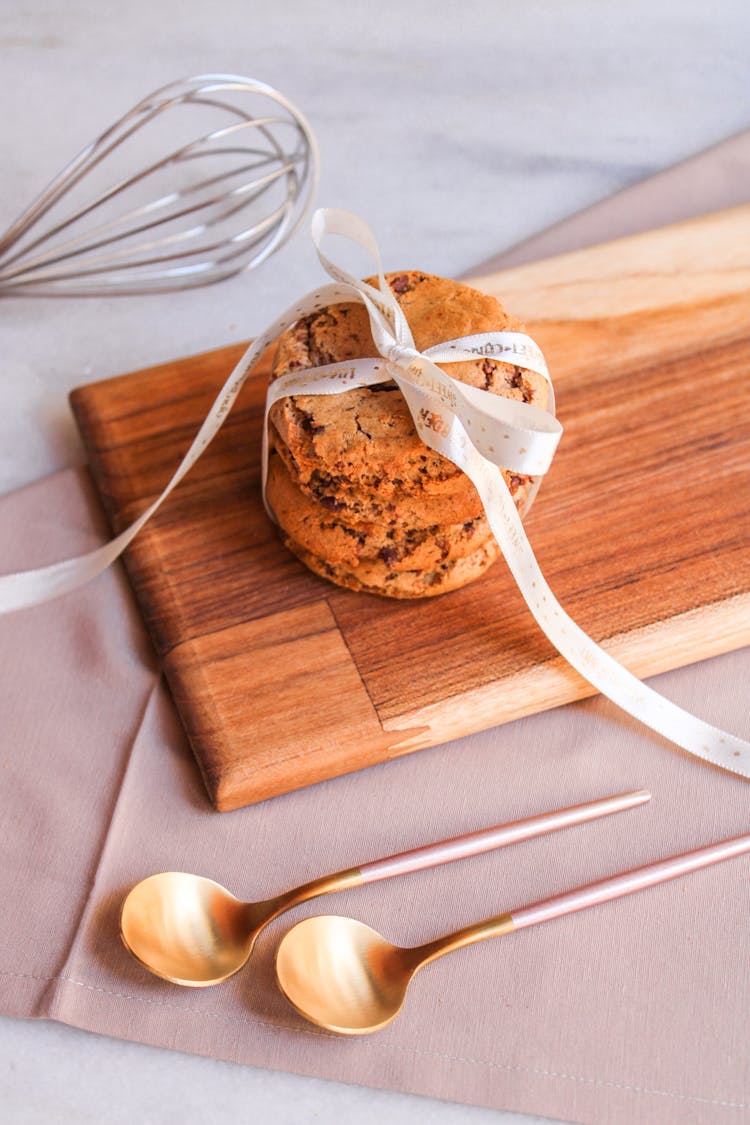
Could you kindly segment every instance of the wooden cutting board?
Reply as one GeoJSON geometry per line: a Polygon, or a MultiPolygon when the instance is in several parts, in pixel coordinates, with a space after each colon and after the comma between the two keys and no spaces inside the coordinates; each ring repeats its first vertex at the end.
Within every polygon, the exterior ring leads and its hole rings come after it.
{"type": "MultiPolygon", "coordinates": [[[[526,524],[542,569],[561,602],[585,630],[641,677],[744,645],[750,638],[750,206],[478,279],[477,286],[496,294],[523,319],[548,356],[565,431],[557,456],[526,524]]],[[[126,554],[128,572],[215,807],[231,809],[591,694],[592,690],[555,652],[533,621],[501,560],[481,580],[453,594],[417,602],[400,602],[344,591],[313,576],[282,547],[261,505],[258,462],[268,356],[249,381],[219,436],[126,554]]],[[[70,398],[113,529],[121,530],[158,494],[175,468],[242,348],[231,347],[76,389],[70,398]]]]}

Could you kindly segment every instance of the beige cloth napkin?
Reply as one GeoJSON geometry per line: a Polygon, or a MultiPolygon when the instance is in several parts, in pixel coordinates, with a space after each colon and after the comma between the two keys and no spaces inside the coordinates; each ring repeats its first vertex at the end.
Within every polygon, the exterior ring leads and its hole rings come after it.
{"type": "MultiPolygon", "coordinates": [[[[400,1020],[372,1038],[343,1040],[318,1031],[297,1018],[274,987],[271,962],[279,935],[302,913],[333,911],[359,917],[406,945],[571,886],[749,829],[749,784],[699,762],[646,731],[601,699],[550,712],[221,817],[211,811],[119,566],[76,595],[0,621],[2,784],[0,791],[0,1010],[9,1015],[46,1017],[111,1035],[257,1065],[589,1123],[737,1123],[750,1117],[748,919],[750,860],[740,859],[634,897],[454,954],[418,976],[400,1020]],[[263,897],[325,872],[475,828],[642,785],[654,792],[650,806],[544,840],[315,902],[268,928],[247,970],[216,989],[187,991],[150,977],[126,955],[116,935],[119,904],[129,885],[156,869],[199,870],[249,898],[263,897]]],[[[87,475],[71,469],[4,499],[0,505],[0,567],[3,571],[47,562],[87,548],[105,533],[87,475]]],[[[669,697],[746,738],[750,654],[747,650],[662,676],[654,683],[669,697]]],[[[596,210],[597,236],[618,234],[634,209],[646,227],[651,202],[684,195],[688,165],[614,199],[596,210]]],[[[731,143],[749,159],[750,135],[731,143]]],[[[692,168],[717,167],[716,152],[692,168]]]]}

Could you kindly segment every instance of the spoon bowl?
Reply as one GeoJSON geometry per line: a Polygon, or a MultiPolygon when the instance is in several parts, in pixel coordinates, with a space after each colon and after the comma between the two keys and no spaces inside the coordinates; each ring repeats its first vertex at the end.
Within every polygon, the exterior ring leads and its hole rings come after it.
{"type": "Polygon", "coordinates": [[[376,931],[356,919],[333,916],[319,916],[306,919],[294,926],[281,941],[276,955],[276,978],[282,993],[303,1017],[327,1030],[346,1035],[360,1035],[376,1032],[391,1023],[402,1009],[411,980],[418,970],[436,958],[474,942],[512,931],[515,927],[511,915],[505,914],[420,946],[403,948],[392,944],[376,931]]]}
{"type": "Polygon", "coordinates": [[[276,956],[276,976],[282,992],[299,1013],[315,1024],[340,1034],[358,1035],[380,1030],[394,1020],[402,1008],[413,969],[409,956],[413,952],[392,945],[373,929],[356,919],[334,916],[319,916],[306,919],[293,927],[281,942],[276,956]]]}
{"type": "Polygon", "coordinates": [[[146,878],[132,889],[123,903],[120,920],[120,929],[123,942],[134,957],[153,973],[172,982],[196,986],[209,985],[226,979],[244,965],[252,950],[256,934],[248,904],[243,903],[218,883],[204,877],[178,872],[163,872],[146,878]]]}

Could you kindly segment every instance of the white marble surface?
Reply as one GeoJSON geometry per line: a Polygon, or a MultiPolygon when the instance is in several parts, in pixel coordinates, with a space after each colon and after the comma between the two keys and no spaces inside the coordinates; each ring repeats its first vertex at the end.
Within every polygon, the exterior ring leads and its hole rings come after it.
{"type": "MultiPolygon", "coordinates": [[[[144,94],[172,78],[211,70],[250,74],[276,85],[304,108],[319,136],[324,164],[319,202],[358,210],[376,227],[387,268],[417,267],[452,275],[596,199],[750,125],[750,84],[747,66],[750,14],[747,1],[633,0],[625,6],[612,0],[480,0],[457,6],[424,1],[337,4],[332,0],[215,0],[211,5],[175,0],[84,1],[0,0],[3,166],[0,227],[4,227],[75,151],[144,94]]],[[[261,270],[210,289],[166,297],[75,301],[5,300],[0,306],[3,361],[0,385],[0,492],[83,458],[66,403],[66,391],[80,383],[245,338],[320,278],[309,240],[302,234],[261,270]]],[[[57,1025],[0,1020],[0,1101],[6,1122],[157,1122],[312,1121],[473,1123],[533,1119],[223,1064],[96,1037],[57,1025]]]]}

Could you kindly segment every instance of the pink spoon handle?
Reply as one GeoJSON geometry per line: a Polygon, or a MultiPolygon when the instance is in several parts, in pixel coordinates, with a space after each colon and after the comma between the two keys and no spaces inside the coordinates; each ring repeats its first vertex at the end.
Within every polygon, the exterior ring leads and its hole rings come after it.
{"type": "Polygon", "coordinates": [[[618,898],[745,853],[750,852],[750,834],[735,837],[712,845],[623,873],[547,899],[513,912],[511,916],[515,929],[526,927],[618,898]]]}
{"type": "Polygon", "coordinates": [[[493,827],[401,853],[360,866],[359,870],[363,884],[428,868],[486,852],[637,806],[650,800],[650,792],[640,790],[607,798],[493,827]]]}

